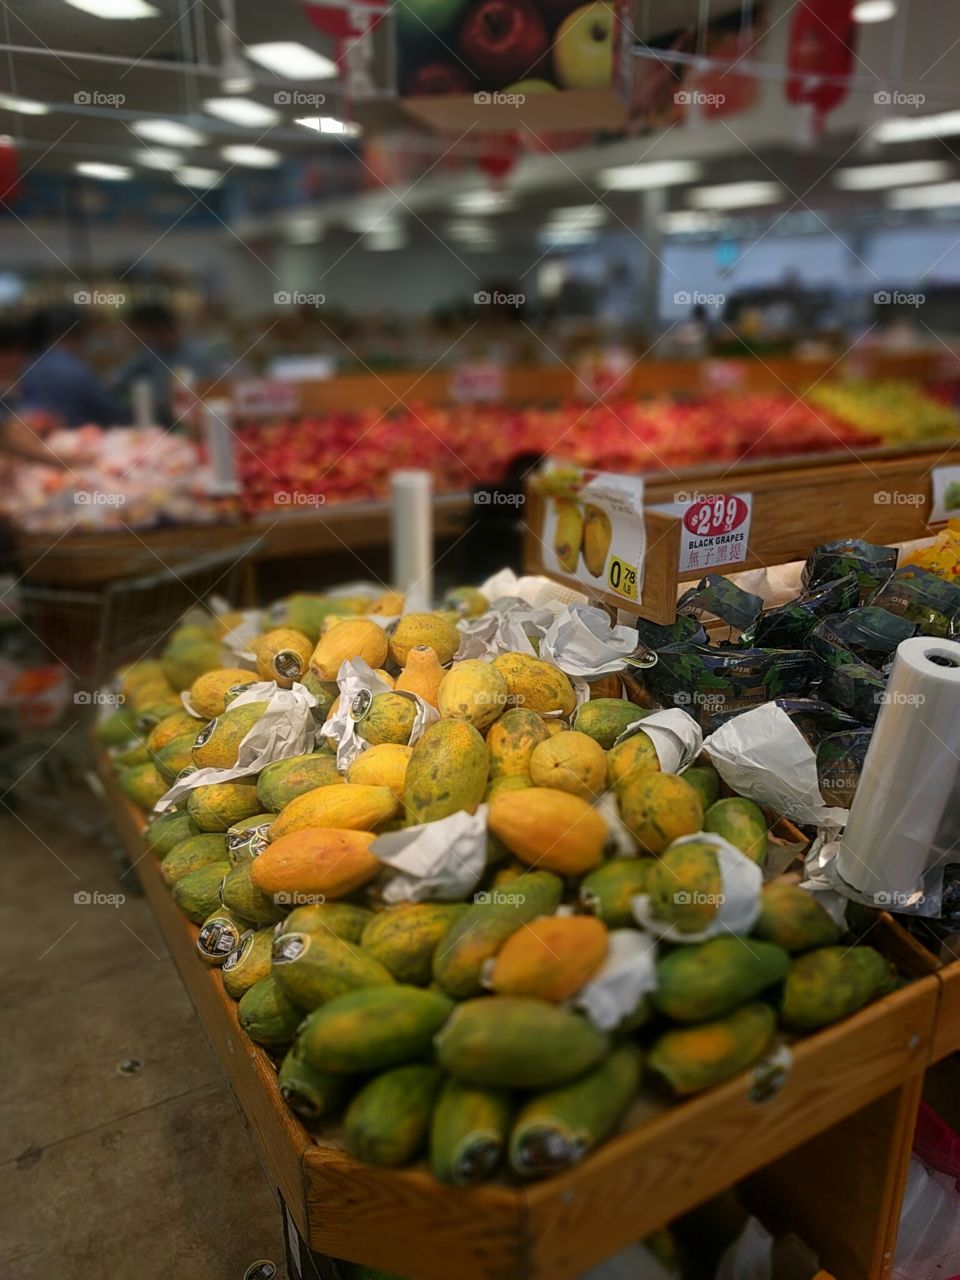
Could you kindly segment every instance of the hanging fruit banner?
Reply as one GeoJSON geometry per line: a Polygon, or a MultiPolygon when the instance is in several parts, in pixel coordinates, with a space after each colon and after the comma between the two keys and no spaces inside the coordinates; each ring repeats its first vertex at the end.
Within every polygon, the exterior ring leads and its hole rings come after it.
{"type": "Polygon", "coordinates": [[[784,94],[789,102],[813,108],[813,137],[822,133],[826,115],[837,107],[847,96],[850,87],[844,80],[850,75],[854,56],[856,25],[853,16],[854,0],[807,0],[794,8],[787,50],[787,77],[784,94]]]}

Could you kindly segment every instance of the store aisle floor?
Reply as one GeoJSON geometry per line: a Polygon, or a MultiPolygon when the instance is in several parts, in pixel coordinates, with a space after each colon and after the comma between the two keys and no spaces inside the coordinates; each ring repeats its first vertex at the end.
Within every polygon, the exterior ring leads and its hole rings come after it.
{"type": "Polygon", "coordinates": [[[4,889],[0,906],[0,934],[7,945],[0,1033],[5,1044],[0,1136],[0,1274],[22,1280],[45,1280],[68,1272],[77,1280],[162,1280],[172,1275],[209,1280],[240,1280],[255,1259],[271,1259],[282,1272],[283,1246],[279,1212],[231,1096],[145,902],[128,888],[132,874],[120,880],[108,848],[97,840],[79,838],[26,811],[0,817],[4,889]],[[119,1065],[132,1058],[143,1065],[126,1073],[119,1065]]]}

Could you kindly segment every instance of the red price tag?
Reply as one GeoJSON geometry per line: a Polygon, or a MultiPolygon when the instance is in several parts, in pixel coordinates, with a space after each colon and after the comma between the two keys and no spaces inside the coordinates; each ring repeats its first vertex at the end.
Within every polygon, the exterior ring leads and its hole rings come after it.
{"type": "Polygon", "coordinates": [[[684,514],[683,523],[689,533],[702,537],[710,537],[725,533],[729,533],[741,526],[748,517],[749,509],[746,502],[735,495],[714,495],[694,503],[684,514]]]}
{"type": "Polygon", "coordinates": [[[504,366],[489,362],[475,362],[462,365],[455,369],[450,379],[450,394],[455,403],[486,403],[499,402],[504,398],[505,388],[504,366]]]}

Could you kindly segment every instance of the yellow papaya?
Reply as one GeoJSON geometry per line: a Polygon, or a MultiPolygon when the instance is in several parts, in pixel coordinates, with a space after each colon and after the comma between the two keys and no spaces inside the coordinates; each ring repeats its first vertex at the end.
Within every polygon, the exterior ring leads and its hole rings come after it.
{"type": "Polygon", "coordinates": [[[236,948],[227,957],[220,971],[224,989],[232,999],[237,1000],[258,981],[270,975],[274,934],[273,924],[269,926],[245,932],[236,948]]]}
{"type": "Polygon", "coordinates": [[[266,848],[252,862],[251,873],[254,883],[265,893],[282,902],[281,893],[287,902],[294,902],[296,895],[316,895],[330,899],[341,898],[366,884],[378,874],[383,864],[369,851],[375,837],[370,832],[345,829],[305,827],[270,840],[266,848]]]}
{"type": "Polygon", "coordinates": [[[612,790],[625,786],[638,776],[649,773],[660,772],[660,762],[652,739],[641,730],[624,741],[612,747],[607,753],[607,783],[612,790]]]}
{"type": "Polygon", "coordinates": [[[580,797],[552,788],[534,787],[526,790],[501,792],[491,801],[488,820],[490,828],[516,856],[529,865],[564,876],[584,874],[600,863],[609,834],[606,822],[593,807],[580,797]]]}
{"type": "Polygon", "coordinates": [[[452,659],[460,645],[460,634],[453,622],[438,613],[411,613],[401,617],[390,639],[389,648],[390,657],[401,667],[405,667],[410,651],[417,646],[428,646],[434,650],[441,665],[447,665],[452,659]]]}
{"type": "Polygon", "coordinates": [[[169,645],[163,654],[161,660],[164,675],[169,685],[177,692],[188,689],[199,676],[208,671],[222,667],[222,652],[220,644],[208,639],[198,640],[169,645]]]}
{"type": "Polygon", "coordinates": [[[346,778],[347,783],[389,787],[402,802],[406,772],[414,749],[409,746],[385,741],[362,752],[347,769],[346,778]]]}
{"type": "Polygon", "coordinates": [[[333,681],[337,679],[338,673],[343,662],[361,659],[374,669],[382,667],[388,652],[388,644],[385,632],[377,623],[360,618],[356,619],[351,618],[338,624],[320,638],[312,654],[309,664],[311,671],[322,681],[333,681]]]}
{"type": "Polygon", "coordinates": [[[172,888],[179,879],[204,866],[224,861],[226,857],[226,840],[224,836],[216,833],[202,833],[188,836],[172,847],[164,856],[160,864],[160,874],[165,883],[172,888]]]}
{"type": "Polygon", "coordinates": [[[187,812],[194,822],[202,831],[215,832],[226,832],[232,825],[259,812],[259,804],[255,781],[237,780],[224,783],[208,784],[193,788],[189,793],[187,804],[187,812]]]}
{"type": "Polygon", "coordinates": [[[172,741],[188,733],[192,734],[194,739],[204,726],[204,722],[191,715],[182,708],[158,721],[150,731],[146,739],[146,745],[149,751],[155,753],[160,751],[172,741]]]}
{"type": "Polygon", "coordinates": [[[398,692],[415,693],[432,706],[437,707],[439,687],[446,673],[438,658],[436,651],[428,645],[417,645],[409,649],[405,666],[397,678],[394,686],[398,692]]]}
{"type": "Polygon", "coordinates": [[[226,709],[226,697],[232,690],[239,689],[257,681],[257,674],[251,671],[237,668],[221,668],[203,674],[190,686],[189,695],[190,704],[199,715],[209,720],[223,714],[226,709]]]}
{"type": "Polygon", "coordinates": [[[239,748],[243,740],[252,729],[268,706],[265,701],[255,701],[229,708],[219,717],[213,720],[198,734],[193,751],[193,762],[199,768],[230,769],[237,763],[239,748]]]}
{"type": "Polygon", "coordinates": [[[365,927],[373,917],[373,913],[367,909],[347,902],[335,902],[311,903],[295,907],[283,922],[283,932],[330,933],[348,943],[359,944],[365,927]]]}
{"type": "Polygon", "coordinates": [[[491,778],[514,776],[529,777],[529,763],[531,754],[536,747],[551,738],[546,721],[534,712],[523,708],[514,708],[505,712],[489,729],[486,740],[490,763],[491,778]]]}
{"type": "Polygon", "coordinates": [[[490,600],[478,589],[472,586],[462,586],[448,590],[444,596],[443,603],[445,609],[454,612],[462,617],[477,617],[486,612],[490,607],[490,600]]]}
{"type": "Polygon", "coordinates": [[[357,735],[373,746],[387,743],[409,745],[417,714],[417,705],[413,697],[403,693],[387,692],[377,694],[368,700],[364,694],[359,695],[350,711],[357,724],[357,735]],[[357,715],[356,702],[363,699],[362,708],[357,715]]]}
{"type": "Polygon", "coordinates": [[[473,726],[462,720],[442,720],[429,726],[415,745],[407,769],[404,787],[404,806],[408,824],[412,825],[437,820],[462,810],[473,813],[482,800],[486,786],[488,766],[487,750],[482,737],[473,726]]]}
{"type": "Polygon", "coordinates": [[[676,1095],[685,1096],[715,1085],[745,1069],[764,1054],[773,1040],[776,1022],[774,1011],[767,1004],[753,1003],[744,1006],[727,1016],[692,1026],[672,1029],[662,1034],[651,1047],[647,1062],[649,1071],[667,1084],[676,1095]]]}
{"type": "Polygon", "coordinates": [[[251,642],[251,649],[256,659],[257,673],[265,680],[276,681],[281,688],[291,688],[294,682],[298,682],[306,671],[313,652],[313,645],[303,633],[290,627],[280,627],[255,637],[251,642]]]}
{"type": "Polygon", "coordinates": [[[162,778],[170,785],[182,771],[193,767],[193,749],[196,738],[195,729],[185,734],[173,739],[158,751],[151,753],[152,760],[162,778]]]}
{"type": "Polygon", "coordinates": [[[762,867],[766,861],[768,846],[768,825],[763,811],[751,800],[741,797],[731,797],[716,801],[704,814],[703,830],[719,835],[739,849],[753,861],[762,867]]]}
{"type": "Polygon", "coordinates": [[[698,793],[678,775],[650,772],[633,777],[619,788],[618,795],[620,813],[624,823],[636,838],[641,848],[649,853],[660,854],[675,840],[683,836],[697,833],[702,829],[703,813],[698,793]]]}
{"type": "Polygon", "coordinates": [[[165,683],[161,662],[157,659],[145,659],[121,668],[117,673],[120,683],[120,688],[126,700],[130,700],[137,689],[151,684],[155,685],[165,683]]]}
{"type": "Polygon", "coordinates": [[[530,789],[534,784],[529,776],[503,776],[501,777],[492,777],[489,782],[483,799],[487,804],[499,793],[503,791],[514,791],[530,789]]]}
{"type": "Polygon", "coordinates": [[[386,968],[398,982],[415,985],[426,985],[430,980],[433,953],[440,940],[469,908],[465,904],[437,903],[404,903],[389,908],[373,916],[365,928],[361,941],[362,949],[386,968]]]}
{"type": "Polygon", "coordinates": [[[401,615],[405,601],[405,595],[400,591],[388,590],[375,599],[367,612],[371,615],[393,617],[401,615]]]}
{"type": "Polygon", "coordinates": [[[528,996],[559,1003],[574,995],[600,968],[606,956],[608,941],[607,928],[593,916],[545,916],[535,920],[508,938],[494,961],[488,984],[498,995],[528,996]]]}
{"type": "Polygon", "coordinates": [[[146,812],[151,811],[168,789],[168,784],[152,762],[146,762],[125,770],[120,774],[120,784],[125,793],[131,801],[146,812]]]}
{"type": "Polygon", "coordinates": [[[578,708],[573,724],[574,729],[593,738],[606,750],[613,748],[617,738],[632,724],[642,719],[649,713],[639,709],[630,702],[620,698],[592,698],[578,708]]]}
{"type": "Polygon", "coordinates": [[[604,791],[607,769],[607,757],[602,747],[588,735],[569,730],[560,733],[535,747],[529,760],[530,776],[535,787],[554,788],[592,801],[604,791]]]}
{"type": "Polygon", "coordinates": [[[569,499],[555,499],[556,522],[554,534],[554,551],[562,567],[569,573],[576,573],[583,540],[583,516],[577,503],[569,499]]]}
{"type": "Polygon", "coordinates": [[[723,900],[723,881],[716,849],[707,842],[690,840],[671,845],[651,867],[647,884],[650,912],[656,920],[672,924],[679,933],[699,933],[711,924],[723,900]]]}
{"type": "Polygon", "coordinates": [[[589,573],[596,578],[603,578],[612,538],[612,527],[609,515],[603,509],[592,504],[587,504],[584,510],[583,537],[583,559],[589,573]]]}
{"type": "Polygon", "coordinates": [[[508,652],[494,659],[493,665],[506,680],[510,703],[534,712],[545,713],[559,712],[566,717],[573,713],[576,704],[576,696],[572,685],[566,674],[551,664],[536,657],[522,653],[508,652]]]}
{"type": "Polygon", "coordinates": [[[437,706],[443,718],[463,718],[482,733],[498,719],[505,709],[508,696],[508,687],[505,678],[492,664],[481,660],[467,660],[453,665],[439,685],[437,706]]]}
{"type": "Polygon", "coordinates": [[[388,787],[341,783],[314,788],[300,795],[287,804],[271,826],[271,841],[306,828],[336,828],[363,831],[370,831],[396,814],[399,809],[396,795],[388,787]]]}

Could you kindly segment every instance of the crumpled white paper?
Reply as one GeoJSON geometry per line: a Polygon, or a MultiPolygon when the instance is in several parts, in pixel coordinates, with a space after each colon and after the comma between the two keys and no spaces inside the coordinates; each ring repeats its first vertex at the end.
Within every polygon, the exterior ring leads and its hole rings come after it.
{"type": "Polygon", "coordinates": [[[553,621],[543,638],[540,648],[540,656],[556,665],[569,676],[589,677],[620,672],[625,666],[624,659],[637,648],[638,638],[636,630],[628,626],[612,625],[608,616],[603,610],[586,605],[574,604],[568,606],[553,621]]]}
{"type": "Polygon", "coordinates": [[[611,1031],[636,1012],[644,996],[656,990],[657,941],[654,937],[631,928],[610,930],[606,958],[601,968],[570,1001],[571,1006],[582,1011],[599,1031],[611,1031]]]}
{"type": "Polygon", "coordinates": [[[607,790],[594,802],[593,807],[600,815],[608,826],[607,848],[613,857],[639,857],[638,843],[621,818],[615,793],[607,790]]]}
{"type": "Polygon", "coordinates": [[[715,833],[700,832],[674,841],[671,848],[690,843],[706,843],[716,850],[720,873],[721,886],[717,911],[707,927],[695,933],[681,932],[674,923],[660,920],[652,916],[649,894],[637,895],[630,900],[635,921],[654,935],[678,944],[696,943],[726,933],[745,935],[751,931],[760,913],[763,876],[761,868],[736,847],[715,833]]]}
{"type": "Polygon", "coordinates": [[[819,786],[815,753],[787,714],[772,701],[732,717],[706,738],[703,747],[723,779],[735,793],[753,800],[799,822],[839,829],[845,826],[848,815],[847,809],[828,806],[823,799],[819,786]]]}
{"type": "Polygon", "coordinates": [[[180,696],[181,704],[184,710],[190,715],[197,719],[198,723],[197,732],[199,732],[203,724],[207,722],[207,718],[205,717],[194,708],[190,700],[188,690],[182,690],[180,696]]]}
{"type": "Polygon", "coordinates": [[[463,619],[456,624],[460,635],[460,644],[454,658],[455,662],[473,659],[493,659],[505,652],[518,652],[535,656],[535,651],[528,636],[544,634],[553,616],[524,607],[503,613],[491,610],[475,618],[463,619]]]}
{"type": "Polygon", "coordinates": [[[236,765],[228,769],[203,768],[177,780],[155,806],[155,812],[162,813],[174,806],[185,794],[199,786],[230,781],[256,774],[269,763],[312,751],[316,742],[316,727],[312,712],[318,701],[308,690],[298,683],[294,683],[291,689],[279,689],[274,681],[262,681],[250,685],[231,702],[230,709],[252,702],[267,701],[267,708],[239,745],[236,765]]]}
{"type": "Polygon", "coordinates": [[[586,602],[586,595],[566,587],[542,575],[525,575],[519,578],[511,568],[505,568],[492,575],[478,589],[492,603],[508,596],[519,598],[529,605],[558,611],[571,602],[586,602]]]}
{"type": "Polygon", "coordinates": [[[255,665],[255,658],[250,648],[251,643],[261,630],[261,612],[255,609],[242,611],[241,620],[221,638],[220,644],[238,661],[237,665],[255,665]]]}
{"type": "Polygon", "coordinates": [[[480,805],[474,815],[461,810],[445,818],[379,836],[370,847],[374,855],[398,873],[384,886],[383,897],[389,903],[412,901],[458,901],[474,892],[483,875],[487,857],[487,805],[480,805]]]}
{"type": "Polygon", "coordinates": [[[340,666],[337,679],[340,695],[339,708],[319,729],[320,735],[336,742],[338,771],[343,772],[369,745],[357,732],[359,722],[352,715],[353,702],[359,693],[366,691],[372,696],[387,692],[398,692],[416,703],[417,711],[409,744],[415,743],[427,726],[439,719],[439,712],[417,694],[394,690],[362,659],[358,658],[352,661],[346,660],[340,666]]]}
{"type": "Polygon", "coordinates": [[[614,745],[618,745],[642,730],[649,735],[655,747],[662,773],[677,773],[690,764],[699,753],[703,744],[703,735],[699,724],[686,712],[678,708],[671,708],[655,712],[632,723],[617,737],[614,745]]]}

